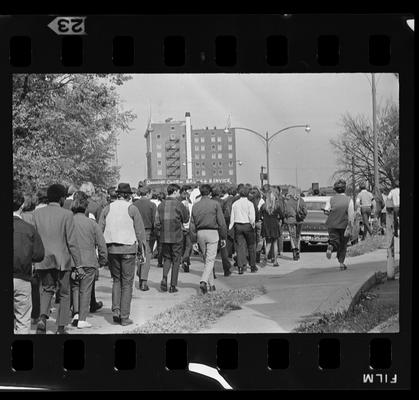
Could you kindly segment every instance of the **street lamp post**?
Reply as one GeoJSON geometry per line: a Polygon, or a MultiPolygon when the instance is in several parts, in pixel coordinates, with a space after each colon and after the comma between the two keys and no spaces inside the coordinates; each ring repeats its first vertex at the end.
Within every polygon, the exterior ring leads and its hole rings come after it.
{"type": "Polygon", "coordinates": [[[229,129],[240,129],[254,134],[261,138],[265,142],[266,158],[267,181],[268,185],[270,182],[270,178],[269,155],[269,144],[273,139],[275,137],[279,134],[287,130],[294,128],[305,128],[306,133],[310,132],[311,128],[308,124],[303,125],[294,125],[283,128],[276,132],[270,136],[268,131],[263,135],[260,133],[251,129],[240,127],[227,128],[224,130],[227,134],[229,131],[229,129]]]}

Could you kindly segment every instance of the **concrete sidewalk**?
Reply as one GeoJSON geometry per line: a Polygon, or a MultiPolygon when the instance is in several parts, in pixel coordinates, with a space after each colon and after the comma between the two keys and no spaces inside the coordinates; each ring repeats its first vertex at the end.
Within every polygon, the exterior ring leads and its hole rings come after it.
{"type": "MultiPolygon", "coordinates": [[[[199,333],[256,333],[289,332],[298,326],[300,322],[312,314],[334,311],[343,311],[349,307],[355,295],[368,279],[376,273],[386,271],[386,250],[378,250],[374,252],[347,259],[348,270],[340,271],[334,255],[331,260],[326,259],[324,252],[302,252],[300,262],[293,261],[290,253],[285,253],[279,260],[280,267],[267,266],[259,269],[257,273],[246,272],[242,275],[238,275],[236,268],[231,276],[224,278],[220,261],[216,262],[217,278],[215,282],[217,290],[255,286],[264,286],[268,292],[241,306],[241,310],[233,311],[222,317],[209,328],[199,333]]],[[[89,314],[87,321],[94,325],[90,328],[80,329],[69,326],[67,331],[72,334],[114,334],[128,332],[177,304],[186,301],[191,296],[199,293],[199,283],[203,268],[202,261],[198,258],[193,258],[189,274],[180,270],[178,293],[160,292],[160,282],[162,275],[162,269],[157,267],[153,259],[148,282],[150,290],[146,292],[138,291],[138,278],[136,278],[131,307],[131,318],[135,324],[125,327],[113,323],[111,307],[112,281],[108,269],[101,269],[99,279],[96,283],[96,298],[104,303],[104,308],[93,314],[89,314]]],[[[56,329],[54,311],[47,323],[47,333],[54,333],[56,329]]],[[[35,333],[36,326],[32,326],[32,333],[35,333]]],[[[396,250],[396,259],[398,264],[398,254],[396,250]]]]}

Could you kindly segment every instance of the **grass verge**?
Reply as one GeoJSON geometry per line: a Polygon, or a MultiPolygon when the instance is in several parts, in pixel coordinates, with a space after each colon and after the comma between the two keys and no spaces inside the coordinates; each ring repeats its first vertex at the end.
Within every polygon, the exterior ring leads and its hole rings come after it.
{"type": "Polygon", "coordinates": [[[367,333],[379,325],[388,320],[395,317],[399,311],[399,303],[398,299],[399,293],[398,281],[389,281],[385,280],[368,291],[361,294],[359,301],[352,310],[342,313],[332,313],[312,316],[293,331],[299,333],[367,333]]]}
{"type": "Polygon", "coordinates": [[[347,257],[352,257],[357,256],[374,251],[378,249],[386,249],[386,237],[382,235],[376,235],[374,236],[369,236],[363,241],[361,241],[347,248],[347,257]]]}
{"type": "Polygon", "coordinates": [[[197,332],[215,322],[217,319],[231,311],[241,309],[241,304],[245,303],[258,296],[266,293],[266,289],[263,287],[249,287],[237,289],[223,290],[209,293],[205,295],[200,294],[191,296],[188,300],[171,308],[164,312],[157,315],[151,320],[139,327],[126,333],[190,333],[197,332]]]}

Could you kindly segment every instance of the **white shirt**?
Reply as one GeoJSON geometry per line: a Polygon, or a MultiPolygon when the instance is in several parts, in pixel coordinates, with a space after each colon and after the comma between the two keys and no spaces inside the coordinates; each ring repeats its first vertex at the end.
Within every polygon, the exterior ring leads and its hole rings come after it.
{"type": "Polygon", "coordinates": [[[16,212],[13,212],[13,216],[15,216],[21,219],[22,219],[21,215],[16,212]]]}
{"type": "Polygon", "coordinates": [[[264,198],[263,200],[262,197],[259,201],[257,208],[258,206],[258,210],[260,210],[263,204],[265,204],[264,198]]]}
{"type": "Polygon", "coordinates": [[[399,207],[400,205],[400,190],[399,188],[395,188],[390,191],[388,196],[387,198],[388,200],[392,200],[395,207],[399,207]]]}
{"type": "Polygon", "coordinates": [[[255,211],[253,203],[249,201],[247,197],[242,197],[234,202],[232,206],[229,229],[231,229],[234,225],[234,223],[250,223],[254,228],[255,222],[255,211]]]}
{"type": "Polygon", "coordinates": [[[199,190],[199,188],[194,188],[190,194],[190,200],[193,205],[195,202],[200,200],[201,198],[200,196],[201,194],[199,190]],[[197,200],[198,195],[199,197],[197,200]]]}
{"type": "Polygon", "coordinates": [[[161,202],[160,200],[156,199],[152,199],[149,201],[153,202],[156,206],[157,208],[158,206],[161,202]]]}

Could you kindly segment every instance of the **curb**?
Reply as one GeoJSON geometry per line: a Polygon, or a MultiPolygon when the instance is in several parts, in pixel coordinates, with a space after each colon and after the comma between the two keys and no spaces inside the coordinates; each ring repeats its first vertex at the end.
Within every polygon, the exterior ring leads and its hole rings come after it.
{"type": "MultiPolygon", "coordinates": [[[[354,308],[356,304],[357,304],[362,293],[367,291],[381,282],[386,278],[386,272],[378,271],[372,274],[364,283],[358,290],[354,295],[352,299],[348,308],[349,312],[353,311],[354,308]]],[[[395,273],[396,275],[399,271],[399,265],[395,265],[395,273]]]]}

